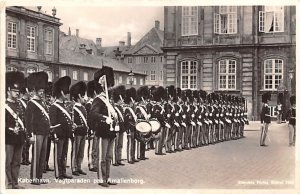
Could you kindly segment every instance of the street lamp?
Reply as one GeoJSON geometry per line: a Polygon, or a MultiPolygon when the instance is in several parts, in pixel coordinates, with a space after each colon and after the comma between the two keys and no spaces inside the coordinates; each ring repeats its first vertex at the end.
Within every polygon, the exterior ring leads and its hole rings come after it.
{"type": "Polygon", "coordinates": [[[131,69],[129,74],[128,75],[130,79],[130,82],[131,88],[133,84],[134,74],[132,71],[132,69],[131,69]]]}

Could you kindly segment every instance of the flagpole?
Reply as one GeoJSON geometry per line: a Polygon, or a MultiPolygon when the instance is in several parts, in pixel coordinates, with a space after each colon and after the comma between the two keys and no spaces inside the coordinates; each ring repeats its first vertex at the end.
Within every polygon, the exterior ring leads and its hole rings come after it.
{"type": "MultiPolygon", "coordinates": [[[[104,75],[105,87],[105,92],[108,103],[109,103],[109,99],[108,90],[107,86],[106,75],[104,75]]],[[[111,114],[109,109],[108,108],[107,106],[108,112],[108,117],[111,118],[111,114]]],[[[110,123],[110,131],[113,131],[112,123],[110,123]]]]}

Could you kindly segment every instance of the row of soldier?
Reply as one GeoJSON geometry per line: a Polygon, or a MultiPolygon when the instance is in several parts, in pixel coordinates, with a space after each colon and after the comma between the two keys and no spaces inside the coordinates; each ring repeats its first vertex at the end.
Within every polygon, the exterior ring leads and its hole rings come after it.
{"type": "Polygon", "coordinates": [[[48,183],[43,178],[43,172],[52,170],[48,164],[51,147],[53,141],[55,178],[62,179],[73,177],[66,173],[67,157],[71,160],[72,176],[87,175],[82,169],[82,165],[85,155],[87,155],[89,170],[97,173],[101,186],[106,187],[117,184],[110,180],[110,167],[111,163],[116,166],[124,165],[122,161],[122,153],[125,149],[128,163],[132,164],[139,161],[148,159],[145,154],[147,149],[155,149],[155,154],[162,155],[234,139],[244,137],[244,125],[248,124],[247,115],[247,106],[244,98],[235,96],[215,93],[208,94],[202,90],[197,91],[185,90],[171,86],[167,87],[149,88],[145,86],[138,89],[132,88],[126,90],[124,85],[113,87],[114,83],[113,69],[109,67],[104,67],[95,72],[94,79],[86,84],[81,81],[71,86],[71,79],[67,76],[61,78],[53,84],[48,83],[48,75],[44,72],[31,73],[26,79],[21,72],[7,72],[6,77],[6,89],[7,93],[6,110],[6,173],[8,188],[22,188],[17,182],[21,159],[23,164],[27,165],[31,164],[30,180],[32,184],[38,185],[48,183]],[[31,162],[29,162],[29,148],[32,144],[32,155],[31,162]],[[68,146],[71,139],[71,156],[68,156],[68,146]],[[127,145],[123,145],[123,138],[127,139],[127,145]],[[89,153],[84,153],[86,145],[89,153]],[[23,151],[23,157],[19,156],[23,151]]]}

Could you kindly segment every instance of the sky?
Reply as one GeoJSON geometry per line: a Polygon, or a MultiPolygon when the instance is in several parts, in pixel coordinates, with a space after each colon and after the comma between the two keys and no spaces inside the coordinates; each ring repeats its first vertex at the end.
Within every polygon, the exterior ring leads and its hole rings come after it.
{"type": "MultiPolygon", "coordinates": [[[[121,40],[127,42],[127,32],[131,32],[131,44],[133,45],[145,35],[154,25],[156,20],[160,20],[160,29],[163,30],[164,14],[164,8],[161,6],[151,6],[135,7],[125,6],[127,7],[109,6],[104,7],[96,6],[82,7],[60,6],[56,6],[57,12],[56,17],[60,18],[61,23],[63,23],[59,30],[68,33],[69,26],[72,34],[76,35],[76,29],[79,29],[79,36],[85,38],[91,39],[95,42],[96,38],[102,38],[102,46],[117,46],[121,40]]],[[[52,7],[42,7],[41,11],[52,16],[52,7]]],[[[37,7],[27,7],[31,9],[37,10],[37,7]]]]}

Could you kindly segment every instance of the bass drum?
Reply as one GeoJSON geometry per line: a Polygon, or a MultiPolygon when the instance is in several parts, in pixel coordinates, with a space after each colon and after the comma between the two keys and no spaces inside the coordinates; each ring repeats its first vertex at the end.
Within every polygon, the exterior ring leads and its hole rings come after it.
{"type": "Polygon", "coordinates": [[[145,139],[146,139],[150,137],[151,135],[151,127],[150,123],[146,122],[148,121],[142,120],[138,120],[135,127],[136,129],[135,137],[136,137],[138,141],[143,141],[144,143],[145,139]]]}
{"type": "Polygon", "coordinates": [[[156,119],[149,119],[149,122],[152,128],[152,133],[154,134],[158,134],[159,133],[161,129],[160,130],[161,126],[160,122],[156,119]]]}

